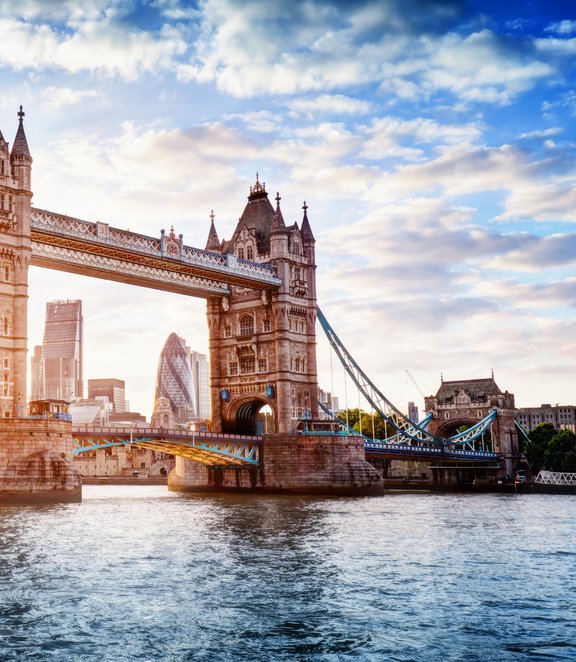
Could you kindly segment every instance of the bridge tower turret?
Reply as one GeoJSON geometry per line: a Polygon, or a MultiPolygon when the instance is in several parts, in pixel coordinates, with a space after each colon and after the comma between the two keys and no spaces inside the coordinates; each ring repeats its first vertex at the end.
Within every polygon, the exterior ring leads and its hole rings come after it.
{"type": "Polygon", "coordinates": [[[8,153],[8,145],[2,136],[0,143],[0,338],[0,418],[25,414],[26,396],[26,378],[28,276],[31,248],[30,230],[32,157],[29,150],[23,124],[24,113],[21,105],[18,113],[19,123],[12,150],[8,153]]]}
{"type": "MultiPolygon", "coordinates": [[[[302,230],[297,223],[286,226],[280,207],[280,195],[276,195],[276,209],[270,203],[265,186],[257,176],[255,185],[251,186],[247,204],[230,241],[221,242],[221,250],[232,260],[245,260],[275,265],[281,283],[280,288],[261,291],[232,286],[229,298],[213,298],[209,300],[207,310],[210,339],[212,418],[214,430],[251,434],[265,430],[257,429],[257,414],[266,404],[272,409],[274,421],[272,432],[284,434],[294,432],[301,417],[318,417],[315,323],[316,311],[315,265],[312,235],[307,218],[302,230]]],[[[215,229],[211,225],[210,236],[215,235],[215,229]]]]}

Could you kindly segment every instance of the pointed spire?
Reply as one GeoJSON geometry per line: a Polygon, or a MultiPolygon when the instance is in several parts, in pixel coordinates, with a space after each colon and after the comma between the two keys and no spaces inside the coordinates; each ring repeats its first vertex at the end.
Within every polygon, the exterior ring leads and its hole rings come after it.
{"type": "Polygon", "coordinates": [[[271,228],[271,234],[286,231],[286,226],[282,214],[280,207],[280,203],[281,197],[277,191],[276,200],[276,209],[272,223],[271,228]]]}
{"type": "Polygon", "coordinates": [[[31,158],[23,126],[23,119],[25,115],[22,105],[20,105],[20,109],[17,114],[19,118],[19,125],[13,145],[11,153],[11,157],[24,157],[31,158]]]}
{"type": "Polygon", "coordinates": [[[208,238],[205,250],[212,251],[220,251],[220,241],[217,232],[215,228],[214,220],[215,216],[213,210],[211,210],[210,218],[211,222],[208,238]]]}
{"type": "Polygon", "coordinates": [[[315,238],[314,237],[308,220],[307,213],[308,206],[304,200],[302,210],[303,208],[304,213],[301,228],[301,234],[304,241],[315,242],[315,238]]]}

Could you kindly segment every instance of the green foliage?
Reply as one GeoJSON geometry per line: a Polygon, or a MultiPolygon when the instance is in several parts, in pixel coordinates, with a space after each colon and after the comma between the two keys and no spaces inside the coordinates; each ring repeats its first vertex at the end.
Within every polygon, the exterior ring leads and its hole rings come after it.
{"type": "Polygon", "coordinates": [[[550,440],[544,453],[544,463],[547,469],[560,472],[576,472],[576,434],[569,430],[561,430],[550,440]]]}
{"type": "Polygon", "coordinates": [[[533,474],[537,474],[539,470],[545,466],[550,469],[545,458],[545,454],[551,441],[558,433],[555,427],[550,423],[540,423],[528,434],[530,441],[525,443],[524,451],[531,468],[533,474]]]}
{"type": "MultiPolygon", "coordinates": [[[[355,408],[348,410],[348,426],[353,428],[355,431],[360,432],[365,436],[370,438],[383,439],[389,438],[396,434],[396,431],[389,425],[385,421],[381,416],[367,412],[355,408]],[[362,424],[360,426],[360,415],[362,424]]],[[[346,423],[346,410],[338,414],[339,419],[346,423]]]]}

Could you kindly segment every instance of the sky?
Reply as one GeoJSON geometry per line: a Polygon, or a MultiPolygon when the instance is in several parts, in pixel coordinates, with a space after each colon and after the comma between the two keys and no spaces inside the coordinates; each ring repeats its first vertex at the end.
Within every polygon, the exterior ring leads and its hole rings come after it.
{"type": "MultiPolygon", "coordinates": [[[[219,238],[230,239],[257,171],[273,198],[279,190],[286,223],[301,222],[304,199],[316,241],[318,303],[339,337],[378,388],[401,409],[436,392],[441,381],[494,376],[500,388],[515,394],[517,407],[576,403],[576,130],[576,8],[572,1],[414,0],[206,0],[198,3],[181,0],[61,0],[0,0],[0,128],[7,141],[14,141],[19,104],[24,105],[26,134],[33,159],[33,206],[154,236],[173,227],[189,246],[205,247],[212,208],[219,238]]],[[[46,301],[82,298],[85,324],[85,378],[124,378],[131,409],[151,415],[158,356],[168,335],[175,330],[197,351],[207,352],[205,301],[32,267],[30,272],[29,349],[42,342],[46,301]]],[[[339,367],[318,327],[319,383],[351,408],[361,403],[339,367]]]]}

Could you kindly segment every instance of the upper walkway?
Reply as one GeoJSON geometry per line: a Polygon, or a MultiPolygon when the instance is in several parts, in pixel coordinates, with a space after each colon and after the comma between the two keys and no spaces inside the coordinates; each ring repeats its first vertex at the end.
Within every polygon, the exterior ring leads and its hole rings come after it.
{"type": "Polygon", "coordinates": [[[86,221],[48,211],[32,208],[31,217],[32,265],[188,295],[206,298],[216,295],[229,296],[229,285],[261,289],[280,286],[281,282],[274,266],[242,260],[231,254],[225,255],[184,245],[182,235],[175,236],[172,230],[167,236],[162,229],[160,239],[112,227],[106,223],[86,221]]]}

